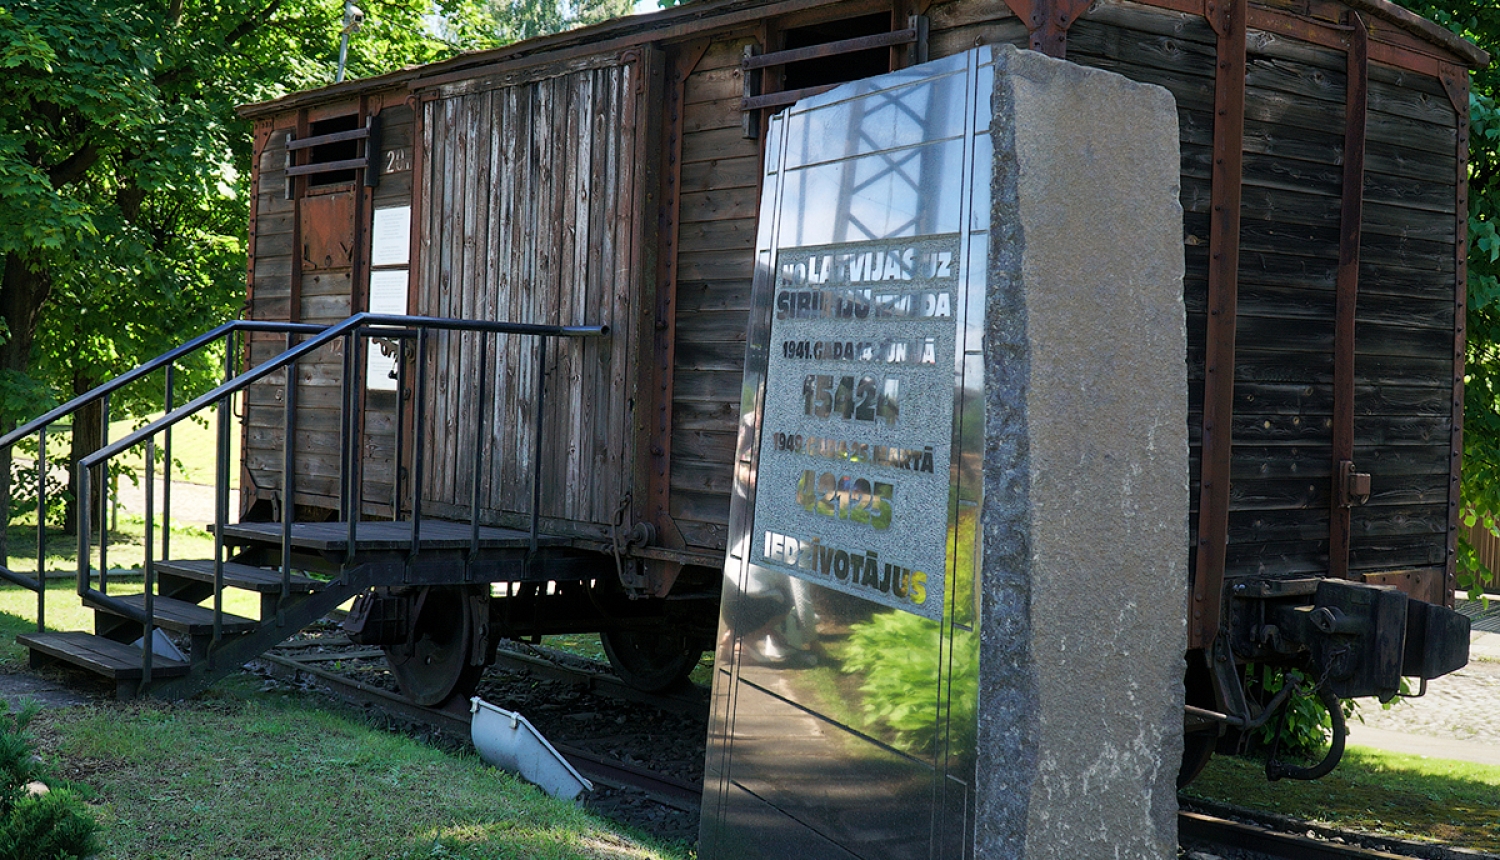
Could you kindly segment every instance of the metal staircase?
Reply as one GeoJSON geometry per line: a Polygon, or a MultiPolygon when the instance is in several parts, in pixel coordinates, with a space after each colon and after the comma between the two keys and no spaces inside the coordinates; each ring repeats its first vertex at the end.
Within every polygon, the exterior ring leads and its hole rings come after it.
{"type": "Polygon", "coordinates": [[[430,332],[447,331],[542,338],[532,415],[541,428],[547,338],[605,336],[607,327],[539,325],[368,314],[364,312],[332,326],[255,321],[233,321],[194,339],[0,437],[0,451],[34,435],[37,439],[37,572],[35,577],[0,566],[0,577],[37,593],[37,631],[17,637],[30,650],[32,664],[63,663],[112,681],[120,699],[145,694],[176,699],[196,693],[366,590],[381,587],[519,580],[542,561],[565,568],[572,553],[568,541],[538,533],[539,456],[533,459],[531,521],[529,530],[483,527],[476,504],[467,523],[423,518],[421,500],[426,362],[422,360],[430,332]],[[229,514],[230,430],[234,397],[278,370],[295,380],[298,361],[334,344],[342,345],[340,508],[336,522],[296,522],[296,384],[287,385],[282,424],[283,459],[279,522],[232,522],[229,514]],[[88,503],[78,504],[77,594],[95,613],[95,632],[48,630],[45,617],[46,443],[48,432],[92,403],[101,403],[107,444],[78,463],[78,499],[89,500],[91,483],[104,479],[111,459],[133,450],[143,453],[145,489],[144,591],[134,595],[110,594],[106,540],[93,545],[91,521],[106,522],[107,499],[94,511],[88,503]],[[400,364],[403,377],[414,367],[414,438],[409,502],[393,505],[395,520],[365,519],[360,460],[361,357],[371,338],[415,343],[414,359],[400,364]],[[169,557],[170,480],[158,514],[155,490],[157,462],[170,462],[172,426],[207,409],[217,411],[218,440],[214,553],[207,559],[174,559],[169,557]],[[159,372],[165,376],[164,416],[115,442],[107,442],[110,394],[159,372]],[[182,406],[174,406],[174,368],[185,356],[223,343],[226,381],[182,406]],[[256,331],[285,335],[286,348],[274,357],[236,374],[237,339],[256,331]],[[226,588],[259,594],[258,619],[229,614],[223,608],[226,588]],[[154,642],[158,628],[186,641],[185,661],[166,656],[143,644],[154,642]]]}

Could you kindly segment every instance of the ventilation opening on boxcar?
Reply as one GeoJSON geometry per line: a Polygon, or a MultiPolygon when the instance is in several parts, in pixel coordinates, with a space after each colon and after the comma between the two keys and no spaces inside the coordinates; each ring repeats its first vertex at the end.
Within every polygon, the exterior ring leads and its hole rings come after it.
{"type": "MultiPolygon", "coordinates": [[[[355,160],[359,158],[360,139],[348,139],[314,145],[310,149],[307,164],[318,165],[355,160]]],[[[309,126],[309,137],[314,138],[346,132],[352,132],[360,128],[357,115],[352,114],[311,122],[309,126]]],[[[346,168],[308,174],[308,187],[318,187],[349,183],[355,180],[355,168],[346,168]]]]}
{"type": "MultiPolygon", "coordinates": [[[[856,80],[891,71],[890,48],[881,46],[833,56],[821,57],[788,63],[781,68],[781,90],[795,90],[856,80]]],[[[783,30],[784,50],[791,50],[890,32],[890,15],[881,13],[783,30]]]]}
{"type": "Polygon", "coordinates": [[[892,15],[882,12],[782,28],[779,34],[780,50],[761,54],[752,46],[747,47],[744,62],[743,132],[746,137],[758,137],[763,111],[773,111],[846,82],[866,78],[925,61],[927,24],[923,16],[911,16],[903,29],[892,29],[892,15]]]}

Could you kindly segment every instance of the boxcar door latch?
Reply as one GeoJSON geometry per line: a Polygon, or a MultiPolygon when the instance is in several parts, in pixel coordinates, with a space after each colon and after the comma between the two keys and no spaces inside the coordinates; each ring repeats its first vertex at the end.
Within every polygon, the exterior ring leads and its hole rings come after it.
{"type": "Polygon", "coordinates": [[[1352,461],[1344,460],[1339,462],[1337,477],[1337,489],[1339,505],[1346,508],[1361,505],[1367,502],[1371,493],[1371,475],[1367,473],[1357,472],[1352,461]]]}

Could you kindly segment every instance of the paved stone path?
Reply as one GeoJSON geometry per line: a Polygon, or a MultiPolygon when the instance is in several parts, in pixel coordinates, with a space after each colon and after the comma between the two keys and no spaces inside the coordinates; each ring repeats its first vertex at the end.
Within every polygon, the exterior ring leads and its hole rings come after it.
{"type": "Polygon", "coordinates": [[[1500,633],[1477,633],[1471,645],[1471,661],[1464,669],[1429,682],[1427,694],[1421,698],[1402,701],[1385,711],[1372,700],[1362,700],[1359,712],[1363,720],[1351,720],[1349,743],[1400,752],[1500,766],[1500,633]]]}

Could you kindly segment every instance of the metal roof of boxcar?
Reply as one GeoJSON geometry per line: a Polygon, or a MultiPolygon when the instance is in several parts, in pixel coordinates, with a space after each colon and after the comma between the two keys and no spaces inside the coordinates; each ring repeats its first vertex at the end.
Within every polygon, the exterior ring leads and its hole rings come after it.
{"type": "MultiPolygon", "coordinates": [[[[246,118],[262,117],[287,110],[342,100],[369,92],[405,86],[414,89],[444,81],[490,73],[507,66],[544,62],[583,50],[592,53],[623,49],[646,42],[678,39],[703,31],[758,23],[764,19],[833,5],[837,0],[700,0],[656,12],[622,17],[588,27],[540,37],[484,51],[468,53],[443,61],[405,68],[377,76],[289,94],[277,99],[241,107],[239,113],[246,118]]],[[[1346,8],[1377,17],[1451,55],[1456,62],[1471,68],[1485,67],[1491,60],[1488,52],[1431,21],[1386,0],[1340,0],[1346,8]]],[[[1162,5],[1180,9],[1183,3],[1160,0],[1139,0],[1146,5],[1162,5]]],[[[1272,13],[1283,11],[1262,6],[1272,13]]]]}

